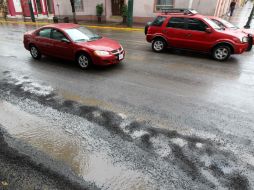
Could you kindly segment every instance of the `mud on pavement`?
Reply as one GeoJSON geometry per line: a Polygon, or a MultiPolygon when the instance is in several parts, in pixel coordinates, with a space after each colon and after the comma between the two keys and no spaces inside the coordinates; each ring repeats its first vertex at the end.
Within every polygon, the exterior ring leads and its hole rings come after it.
{"type": "MultiPolygon", "coordinates": [[[[35,175],[35,179],[38,189],[43,189],[43,187],[55,187],[50,189],[83,189],[87,188],[112,189],[118,189],[123,186],[127,189],[239,189],[243,190],[253,189],[254,183],[254,165],[252,161],[253,157],[246,161],[234,152],[227,143],[219,140],[215,141],[195,136],[180,134],[179,132],[162,129],[152,126],[147,122],[136,121],[121,114],[91,106],[87,106],[71,100],[66,100],[57,94],[56,90],[46,84],[34,80],[28,76],[5,71],[0,82],[0,100],[2,106],[9,104],[16,106],[21,110],[33,115],[37,115],[41,118],[47,118],[53,121],[58,125],[66,132],[71,134],[73,138],[79,138],[81,143],[85,143],[89,154],[93,154],[97,153],[95,157],[110,158],[111,165],[107,168],[103,163],[100,167],[93,166],[92,171],[88,174],[80,168],[76,172],[72,165],[73,159],[65,166],[59,164],[60,170],[56,163],[54,171],[45,166],[45,159],[39,164],[33,161],[34,150],[31,156],[31,151],[24,150],[25,154],[20,154],[18,150],[10,147],[5,141],[3,130],[0,134],[0,141],[1,145],[0,158],[6,165],[14,168],[16,173],[25,176],[21,179],[28,179],[30,174],[35,171],[39,173],[35,175]],[[63,170],[67,171],[68,175],[64,175],[63,170]],[[24,167],[24,172],[18,169],[24,167]],[[48,183],[42,184],[43,180],[48,183]],[[117,175],[113,174],[115,171],[117,175]],[[121,184],[117,183],[119,180],[121,184]]],[[[11,180],[8,168],[1,170],[6,166],[0,163],[0,180],[4,180],[13,185],[14,189],[23,183],[16,177],[13,178],[19,181],[11,180]]],[[[11,143],[11,139],[10,143],[14,147],[18,147],[16,143],[11,143]]],[[[0,127],[6,128],[3,123],[0,127]]],[[[2,117],[0,123],[5,121],[2,117]]],[[[84,167],[81,163],[78,167],[84,167]]],[[[82,163],[86,164],[86,160],[82,163]]]]}

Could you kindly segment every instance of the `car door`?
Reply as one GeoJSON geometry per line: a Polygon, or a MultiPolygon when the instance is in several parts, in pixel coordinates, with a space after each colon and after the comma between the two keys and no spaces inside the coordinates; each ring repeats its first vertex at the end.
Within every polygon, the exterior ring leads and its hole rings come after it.
{"type": "Polygon", "coordinates": [[[168,38],[167,39],[169,46],[177,48],[186,48],[185,44],[186,26],[185,18],[183,17],[182,17],[177,16],[169,18],[169,19],[164,29],[163,30],[164,35],[168,38]]]}
{"type": "Polygon", "coordinates": [[[35,38],[35,43],[37,47],[40,51],[42,54],[46,55],[50,55],[50,54],[52,50],[52,45],[53,47],[52,41],[50,37],[51,33],[51,28],[44,28],[40,30],[39,30],[36,35],[35,38]]]}
{"type": "Polygon", "coordinates": [[[52,29],[51,36],[53,47],[54,47],[52,52],[54,56],[66,59],[73,59],[74,56],[73,47],[71,40],[61,31],[57,29],[52,29]]]}
{"type": "Polygon", "coordinates": [[[212,28],[202,20],[198,18],[186,18],[187,22],[187,28],[185,38],[185,43],[188,49],[190,49],[204,52],[208,52],[210,49],[213,43],[213,34],[211,33],[206,32],[206,28],[212,28]]]}

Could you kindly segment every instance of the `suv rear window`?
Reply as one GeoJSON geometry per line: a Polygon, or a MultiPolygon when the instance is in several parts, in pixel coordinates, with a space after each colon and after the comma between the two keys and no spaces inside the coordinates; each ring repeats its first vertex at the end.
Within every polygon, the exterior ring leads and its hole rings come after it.
{"type": "Polygon", "coordinates": [[[185,27],[185,22],[183,17],[173,17],[169,20],[169,24],[168,22],[167,27],[173,28],[177,28],[184,29],[185,27]]]}
{"type": "Polygon", "coordinates": [[[164,22],[166,19],[167,18],[163,16],[159,16],[157,17],[156,17],[154,21],[153,21],[151,25],[154,26],[161,26],[164,22]]]}

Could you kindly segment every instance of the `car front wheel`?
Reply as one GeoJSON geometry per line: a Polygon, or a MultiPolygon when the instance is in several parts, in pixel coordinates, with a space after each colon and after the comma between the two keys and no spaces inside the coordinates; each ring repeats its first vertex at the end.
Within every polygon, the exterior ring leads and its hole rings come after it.
{"type": "Polygon", "coordinates": [[[218,46],[214,48],[213,53],[213,58],[216,60],[220,61],[224,61],[228,59],[230,57],[231,53],[231,49],[227,46],[218,46]]]}
{"type": "Polygon", "coordinates": [[[33,45],[30,47],[30,52],[32,57],[37,60],[41,58],[41,54],[37,47],[33,45]]]}
{"type": "Polygon", "coordinates": [[[82,53],[78,55],[76,59],[76,61],[78,64],[80,68],[85,70],[89,68],[90,68],[90,67],[92,64],[90,57],[86,54],[84,53],[82,53]]]}
{"type": "Polygon", "coordinates": [[[152,44],[152,47],[153,51],[158,52],[159,53],[164,51],[166,47],[166,44],[164,40],[162,39],[155,39],[152,44]]]}

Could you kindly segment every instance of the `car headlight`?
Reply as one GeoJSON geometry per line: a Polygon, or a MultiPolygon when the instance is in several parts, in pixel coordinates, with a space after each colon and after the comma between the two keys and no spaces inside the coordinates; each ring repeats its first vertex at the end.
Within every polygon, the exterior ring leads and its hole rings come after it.
{"type": "Polygon", "coordinates": [[[243,43],[247,43],[248,41],[248,37],[243,37],[242,40],[243,43]]]}
{"type": "Polygon", "coordinates": [[[97,50],[93,52],[95,53],[95,54],[99,56],[105,56],[110,54],[110,53],[106,51],[97,50]]]}

